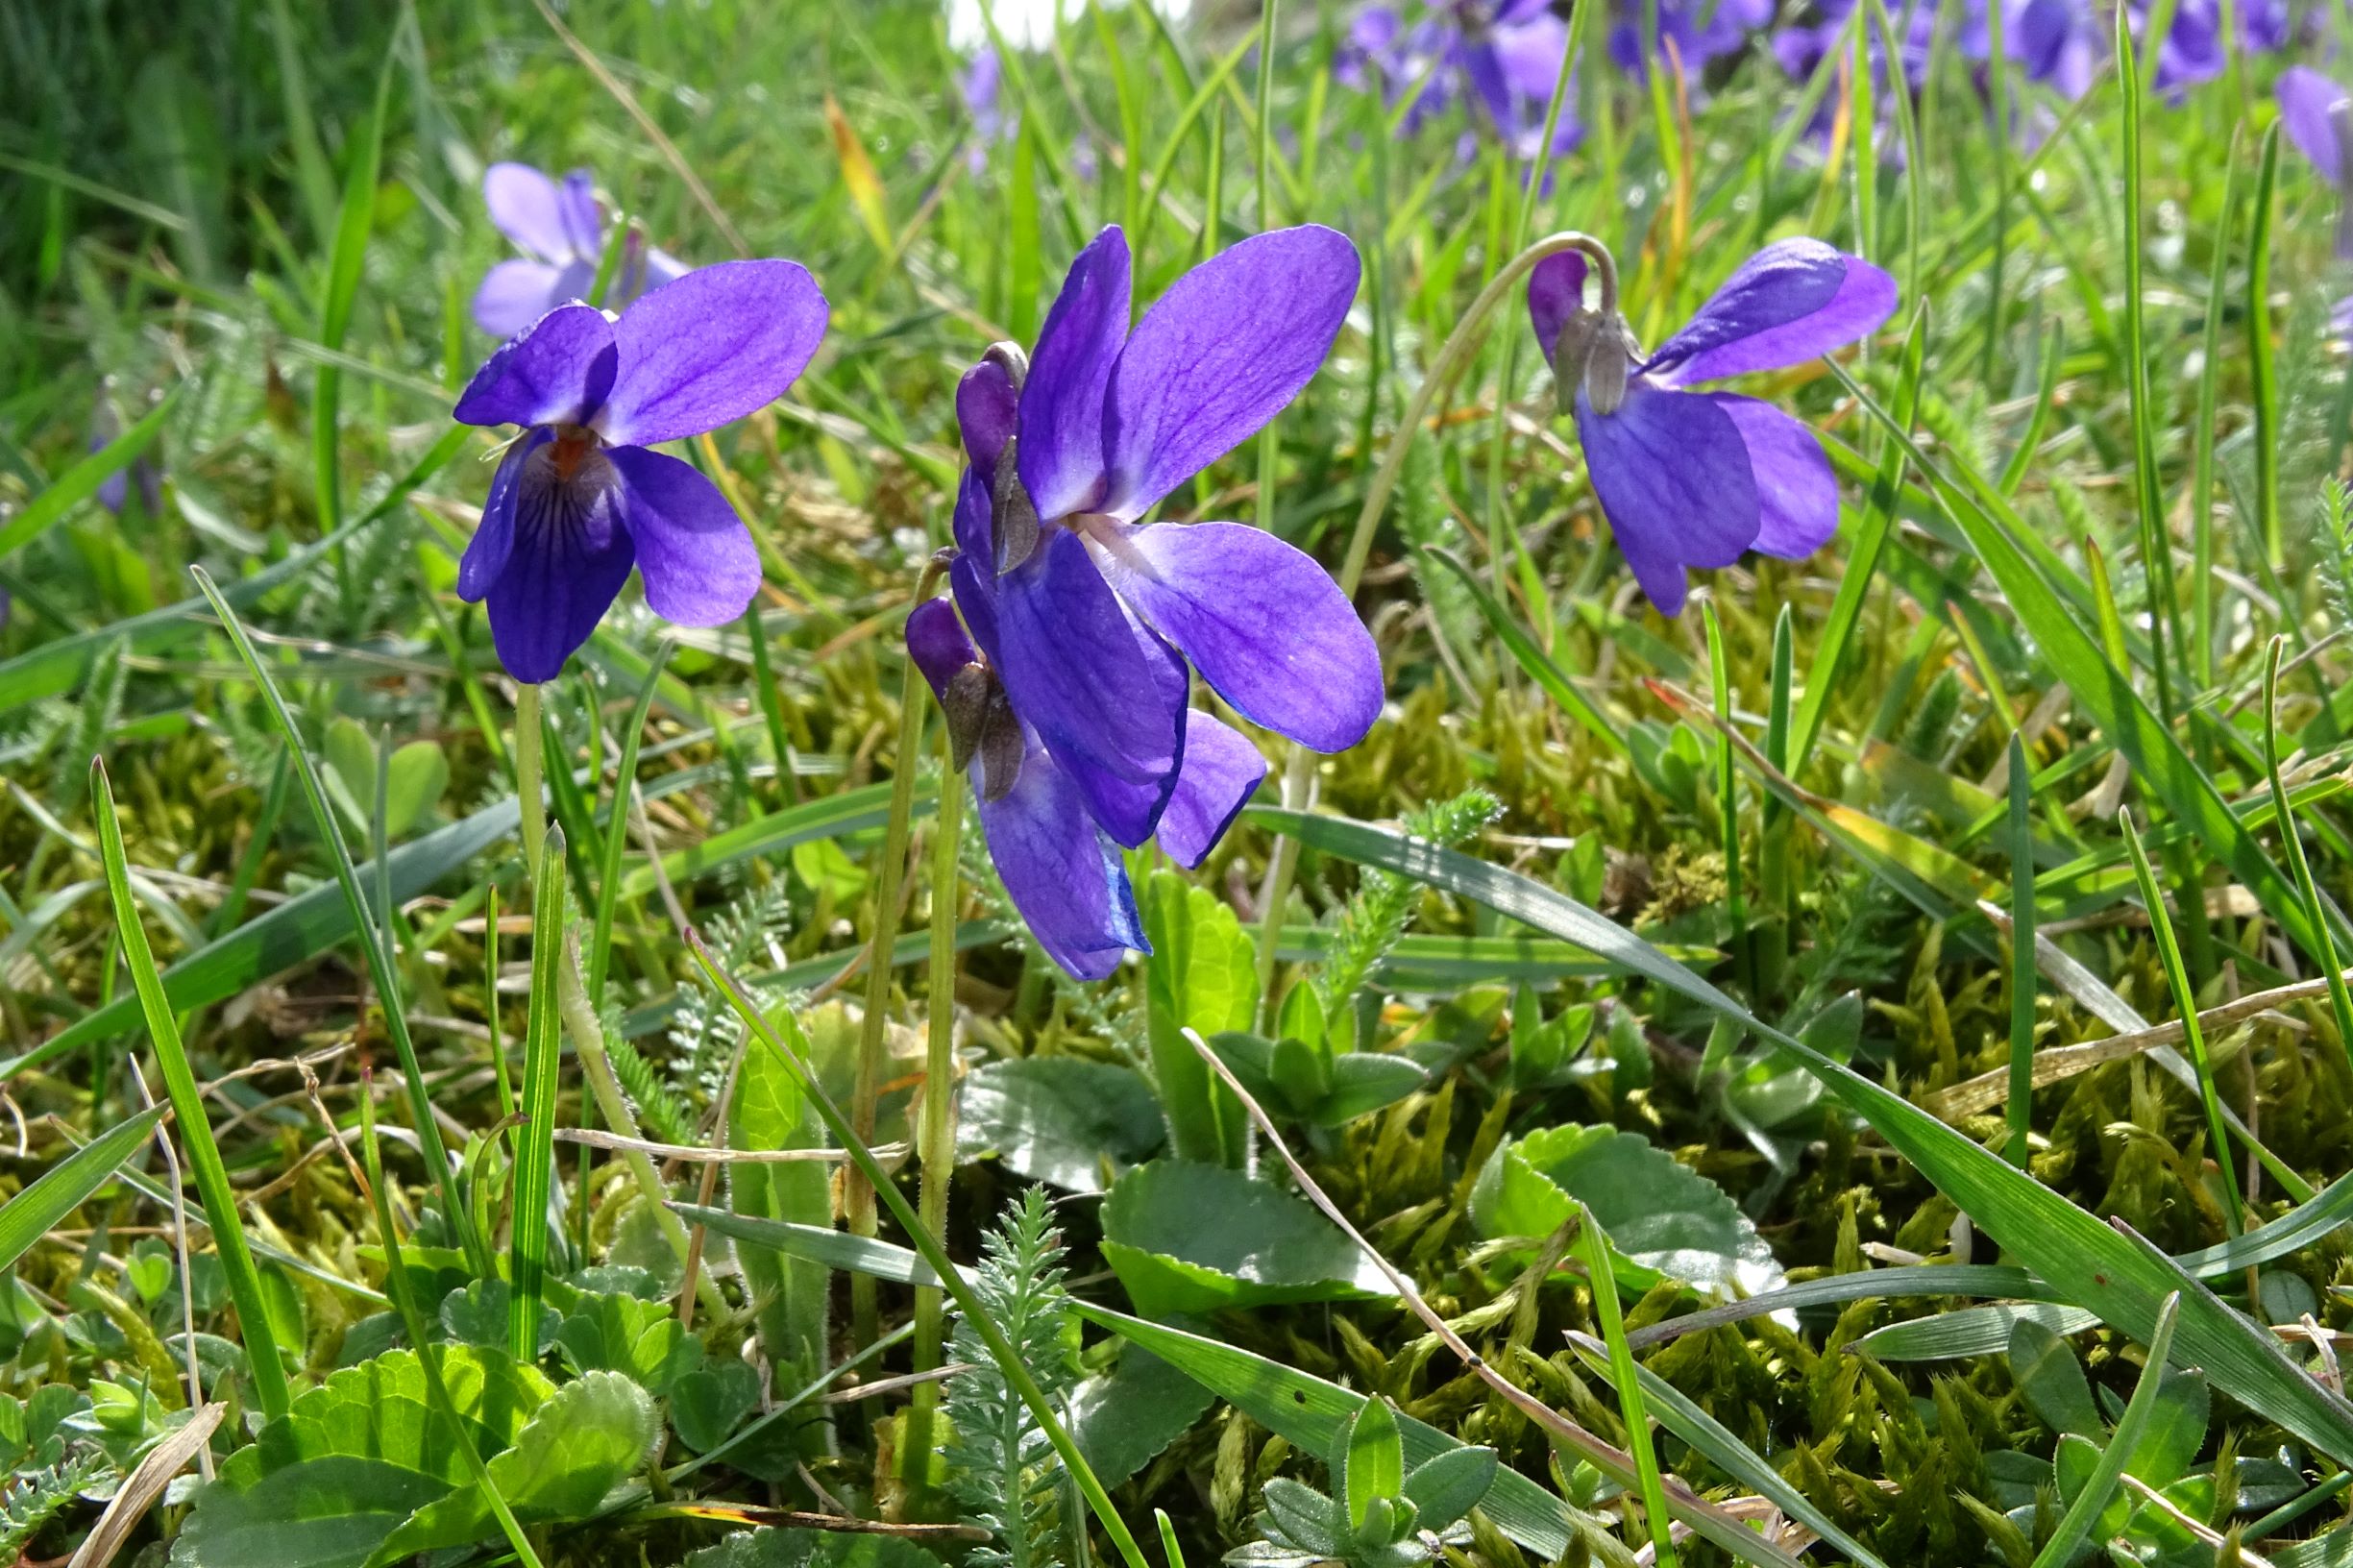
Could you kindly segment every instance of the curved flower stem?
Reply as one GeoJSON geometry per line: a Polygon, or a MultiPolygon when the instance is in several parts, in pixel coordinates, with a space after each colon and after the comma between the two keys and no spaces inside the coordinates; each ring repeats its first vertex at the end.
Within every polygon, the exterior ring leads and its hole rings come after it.
{"type": "MultiPolygon", "coordinates": [[[[959,865],[964,788],[952,762],[953,742],[943,727],[941,747],[942,767],[931,867],[928,1031],[919,1147],[920,1173],[919,1215],[934,1236],[944,1236],[955,1152],[953,1034],[959,865]]],[[[922,1475],[932,1447],[932,1422],[941,1392],[937,1382],[923,1382],[914,1387],[902,1447],[911,1479],[922,1475]]],[[[914,1370],[926,1373],[944,1364],[942,1294],[938,1288],[918,1288],[915,1297],[914,1370]]]]}
{"type": "MultiPolygon", "coordinates": [[[[1618,280],[1613,256],[1599,239],[1578,231],[1559,231],[1530,243],[1486,284],[1456,325],[1392,436],[1360,510],[1337,580],[1342,592],[1353,600],[1368,560],[1374,533],[1415,438],[1421,430],[1434,402],[1459,376],[1480,345],[1487,316],[1540,261],[1566,251],[1579,251],[1593,264],[1602,312],[1614,315],[1618,306],[1618,280]]],[[[1258,977],[1262,1007],[1272,1011],[1271,985],[1283,915],[1296,872],[1298,844],[1286,836],[1277,841],[1266,888],[1258,950],[1258,977]]],[[[1281,798],[1286,810],[1306,811],[1313,804],[1314,753],[1295,746],[1286,767],[1281,798]]]]}
{"type": "Polygon", "coordinates": [[[807,1094],[810,1105],[849,1154],[854,1164],[890,1208],[919,1255],[937,1276],[986,1346],[994,1365],[1042,1429],[1128,1568],[1150,1568],[1142,1552],[1067,1430],[1063,1419],[987,1307],[914,1207],[889,1179],[867,1141],[859,1136],[809,1064],[809,1042],[790,1008],[777,1010],[785,1034],[783,1039],[744,992],[739,983],[718,965],[697,932],[689,931],[686,940],[699,967],[756,1039],[784,1064],[807,1094]]]}

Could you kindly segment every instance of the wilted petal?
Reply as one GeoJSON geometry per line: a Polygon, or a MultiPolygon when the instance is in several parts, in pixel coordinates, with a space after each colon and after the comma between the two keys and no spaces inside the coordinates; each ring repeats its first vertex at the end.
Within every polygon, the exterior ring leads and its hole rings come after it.
{"type": "Polygon", "coordinates": [[[1306,226],[1260,234],[1236,245],[1181,277],[1139,323],[1112,376],[1103,434],[1111,492],[1100,509],[1131,522],[1181,483],[1257,431],[1313,378],[1343,323],[1358,287],[1360,265],[1348,238],[1328,227],[1306,226]]]}
{"type": "Polygon", "coordinates": [[[1813,553],[1835,534],[1838,519],[1838,492],[1833,469],[1817,437],[1806,426],[1777,407],[1757,400],[1730,394],[1712,394],[1707,397],[1732,419],[1747,449],[1759,507],[1760,527],[1752,549],[1766,554],[1794,560],[1813,553]]]}
{"type": "Polygon", "coordinates": [[[1028,561],[996,578],[993,658],[1016,711],[1039,731],[1104,830],[1122,845],[1135,847],[1150,836],[1173,788],[1181,758],[1189,678],[1175,652],[1132,620],[1077,537],[1060,527],[1049,529],[1028,561]]]}
{"type": "Polygon", "coordinates": [[[1528,304],[1532,327],[1544,356],[1550,362],[1562,326],[1582,306],[1587,265],[1585,257],[1577,251],[1562,251],[1543,258],[1529,272],[1528,304]]]}
{"type": "Polygon", "coordinates": [[[960,380],[955,398],[961,437],[970,465],[978,472],[984,492],[993,486],[996,462],[1006,442],[1016,431],[1020,401],[1006,366],[992,357],[973,366],[960,380]]]}
{"type": "Polygon", "coordinates": [[[505,161],[493,164],[484,172],[482,191],[493,223],[508,239],[544,261],[562,262],[577,256],[566,224],[562,198],[555,184],[541,170],[522,162],[505,161]]]}
{"type": "Polygon", "coordinates": [[[557,477],[547,447],[527,456],[517,478],[510,554],[486,595],[494,644],[503,666],[516,680],[536,684],[557,676],[570,653],[586,642],[628,577],[635,557],[631,538],[623,521],[623,492],[602,453],[590,453],[568,478],[557,477]]]}
{"type": "Polygon", "coordinates": [[[1042,519],[1050,520],[1091,506],[1100,493],[1104,465],[1105,388],[1127,336],[1130,307],[1130,257],[1123,232],[1113,225],[1103,230],[1076,257],[1039,335],[1019,398],[1018,471],[1042,519]]]}
{"type": "Polygon", "coordinates": [[[1117,968],[1127,950],[1149,951],[1120,854],[1096,828],[1083,794],[1033,736],[1012,790],[993,802],[983,796],[976,759],[971,768],[976,811],[993,859],[1010,897],[1049,957],[1079,980],[1102,979],[1117,968]]]}
{"type": "Polygon", "coordinates": [[[477,325],[490,336],[503,340],[525,330],[563,297],[556,293],[564,270],[553,264],[528,259],[511,259],[495,264],[484,277],[472,302],[472,316],[477,325]]]}
{"type": "Polygon", "coordinates": [[[716,485],[691,465],[668,455],[637,448],[617,448],[606,453],[625,490],[625,521],[633,542],[649,606],[668,620],[687,626],[715,626],[742,617],[756,593],[763,575],[755,544],[744,522],[716,485]]]}
{"type": "Polygon", "coordinates": [[[1581,391],[1576,405],[1578,429],[1592,486],[1620,548],[1648,596],[1663,614],[1678,614],[1684,600],[1682,567],[1720,567],[1733,563],[1755,541],[1762,522],[1748,449],[1732,417],[1706,397],[1658,388],[1637,381],[1614,415],[1596,416],[1581,391]]]}
{"type": "Polygon", "coordinates": [[[543,428],[532,428],[509,447],[497,469],[476,530],[460,559],[456,585],[461,600],[479,602],[504,570],[513,547],[517,492],[526,468],[532,455],[552,438],[552,432],[543,428]]]}
{"type": "Polygon", "coordinates": [[[2348,97],[2346,88],[2308,66],[2292,66],[2281,75],[2276,90],[2281,111],[2281,127],[2292,143],[2306,156],[2324,179],[2333,184],[2341,183],[2343,161],[2333,109],[2348,97]]]}
{"type": "Polygon", "coordinates": [[[909,615],[905,626],[905,641],[909,652],[937,697],[944,698],[949,682],[977,657],[950,599],[936,597],[917,606],[909,615]]]}
{"type": "Polygon", "coordinates": [[[759,409],[782,395],[805,367],[821,341],[827,322],[827,305],[806,269],[791,260],[753,260],[722,263],[694,271],[633,303],[614,329],[621,367],[612,395],[596,422],[608,442],[640,447],[700,434],[759,409]]]}
{"type": "Polygon", "coordinates": [[[1204,711],[1189,709],[1185,756],[1177,786],[1157,829],[1157,842],[1180,865],[1190,870],[1204,861],[1268,772],[1265,758],[1247,738],[1204,711]]]}
{"type": "Polygon", "coordinates": [[[1360,742],[1379,714],[1385,698],[1379,650],[1347,598],[1316,560],[1269,533],[1240,523],[1108,525],[1095,553],[1107,576],[1140,616],[1183,652],[1219,696],[1246,718],[1320,752],[1336,752],[1360,742]]]}
{"type": "Polygon", "coordinates": [[[582,424],[595,414],[613,386],[617,357],[612,328],[601,312],[582,304],[558,306],[497,350],[473,378],[453,412],[458,422],[480,426],[582,424]]]}
{"type": "Polygon", "coordinates": [[[1792,238],[1772,244],[1746,260],[1682,330],[1659,348],[1645,367],[1672,385],[1797,365],[1870,334],[1892,313],[1898,299],[1894,278],[1868,262],[1812,238],[1792,238]]]}

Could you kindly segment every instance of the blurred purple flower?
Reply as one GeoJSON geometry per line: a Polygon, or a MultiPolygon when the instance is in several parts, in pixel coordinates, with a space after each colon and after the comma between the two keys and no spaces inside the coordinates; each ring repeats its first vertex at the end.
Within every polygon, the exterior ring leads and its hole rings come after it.
{"type": "Polygon", "coordinates": [[[973,777],[983,829],[1010,895],[1055,962],[1084,979],[1108,974],[1125,949],[1145,947],[1118,850],[1155,838],[1182,865],[1199,864],[1264,773],[1252,743],[1189,703],[1189,663],[1240,715],[1313,749],[1335,752],[1363,738],[1384,701],[1379,653],[1345,595],[1311,556],[1244,523],[1140,524],[1159,501],[1262,427],[1315,375],[1345,319],[1360,277],[1354,246],[1332,229],[1306,227],[1258,234],[1181,276],[1131,331],[1129,249],[1115,226],[1105,230],[1076,258],[1030,356],[1001,344],[962,379],[956,405],[968,460],[956,503],[952,599],[909,619],[909,647],[938,690],[973,777]]]}
{"type": "Polygon", "coordinates": [[[973,140],[966,155],[968,167],[976,174],[986,169],[992,145],[1011,138],[1018,125],[1001,107],[1002,60],[993,47],[981,48],[958,78],[959,90],[973,131],[973,140]]]}
{"type": "MultiPolygon", "coordinates": [[[[1809,81],[1831,52],[1851,48],[1850,30],[1857,0],[1823,0],[1814,7],[1816,21],[1785,25],[1771,37],[1769,47],[1786,75],[1801,83],[1809,81]]],[[[1925,81],[1936,18],[1936,7],[1927,0],[1915,0],[1910,6],[1892,12],[1899,37],[1898,62],[1907,92],[1916,97],[1925,81]]],[[[1826,142],[1837,110],[1835,86],[1817,103],[1805,134],[1815,143],[1826,142]]],[[[1883,93],[1889,81],[1885,37],[1875,24],[1867,32],[1875,86],[1883,93]]],[[[1881,159],[1900,165],[1905,153],[1900,137],[1887,134],[1878,142],[1881,159]]]]}
{"type": "Polygon", "coordinates": [[[494,643],[509,674],[530,684],[551,679],[592,632],[636,566],[652,610],[684,625],[715,625],[743,613],[762,576],[753,539],[722,492],[691,465],[649,449],[701,433],[755,411],[783,394],[813,355],[827,323],[827,304],[805,269],[790,261],[756,259],[706,267],[648,294],[616,317],[579,303],[558,306],[498,350],[474,377],[453,411],[463,424],[522,426],[493,478],[481,521],[459,564],[457,591],[469,602],[487,600],[494,643]]]}
{"type": "MultiPolygon", "coordinates": [[[[162,508],[161,473],[152,456],[156,447],[152,444],[130,464],[109,476],[99,486],[95,498],[111,513],[120,515],[128,500],[133,483],[136,484],[144,514],[152,520],[160,516],[162,508]]],[[[93,407],[86,451],[94,453],[113,442],[122,433],[123,424],[110,397],[102,391],[93,407]]]]}
{"type": "MultiPolygon", "coordinates": [[[[2170,91],[2218,77],[2227,66],[2229,51],[2223,34],[2223,0],[2177,0],[2169,33],[2159,48],[2152,85],[2161,91],[2170,91]]],[[[2238,45],[2247,53],[2267,53],[2288,43],[2292,28],[2285,0],[2229,0],[2237,21],[2238,45]]],[[[2136,37],[2143,35],[2155,7],[2154,0],[2130,0],[2131,24],[2136,37]]]]}
{"type": "MultiPolygon", "coordinates": [[[[494,225],[527,256],[496,263],[483,278],[473,302],[474,320],[486,333],[502,340],[521,331],[557,305],[585,297],[592,287],[606,245],[604,215],[588,170],[574,169],[559,186],[539,169],[518,162],[500,162],[485,171],[482,192],[494,225]]],[[[688,272],[686,264],[657,249],[649,248],[634,230],[625,238],[623,253],[607,289],[606,303],[617,309],[688,272]]]]}
{"type": "Polygon", "coordinates": [[[1696,76],[1706,63],[1741,48],[1751,34],[1771,22],[1775,8],[1774,0],[1655,0],[1655,25],[1653,29],[1652,0],[1615,0],[1615,17],[1607,37],[1611,61],[1639,80],[1646,78],[1649,60],[1664,58],[1666,44],[1672,43],[1685,76],[1696,76]]]}
{"type": "MultiPolygon", "coordinates": [[[[1543,127],[1567,49],[1567,26],[1545,0],[1424,0],[1419,17],[1409,24],[1393,7],[1378,3],[1359,12],[1336,61],[1336,73],[1348,85],[1368,90],[1378,85],[1392,107],[1411,93],[1403,127],[1409,135],[1461,98],[1483,110],[1515,159],[1532,161],[1542,152],[1543,127]]],[[[1556,126],[1549,154],[1556,158],[1576,148],[1583,134],[1571,96],[1556,126]]]]}
{"type": "Polygon", "coordinates": [[[1807,427],[1766,403],[1740,395],[1681,390],[1692,383],[1797,365],[1867,335],[1888,318],[1897,303],[1897,285],[1885,271],[1817,240],[1797,237],[1770,245],[1742,264],[1682,329],[1644,358],[1619,317],[1583,306],[1586,259],[1573,251],[1549,256],[1530,274],[1529,307],[1536,337],[1554,366],[1560,401],[1573,409],[1592,488],[1637,581],[1662,614],[1677,615],[1685,601],[1685,569],[1728,567],[1749,551],[1801,559],[1836,531],[1837,487],[1827,457],[1807,427]]]}
{"type": "Polygon", "coordinates": [[[2288,140],[2303,154],[2320,175],[2338,189],[2340,205],[2336,250],[2340,258],[2353,257],[2353,203],[2348,203],[2348,173],[2353,173],[2353,101],[2346,88],[2316,70],[2299,64],[2283,72],[2275,89],[2280,108],[2280,125],[2288,140]]]}

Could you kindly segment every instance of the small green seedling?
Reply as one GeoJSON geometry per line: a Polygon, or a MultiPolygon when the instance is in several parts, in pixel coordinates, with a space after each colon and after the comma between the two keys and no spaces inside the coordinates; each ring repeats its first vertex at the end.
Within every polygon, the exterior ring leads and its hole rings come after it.
{"type": "Polygon", "coordinates": [[[1223,1560],[1239,1568],[1302,1568],[1324,1562],[1348,1564],[1352,1568],[1404,1568],[1439,1558],[1443,1546],[1466,1544],[1471,1538],[1465,1516],[1486,1494],[1500,1467],[1495,1451],[1482,1447],[1453,1448],[1407,1473],[1396,1416],[1386,1401],[1376,1397],[1362,1405],[1337,1436],[1330,1460],[1336,1498],[1289,1478],[1268,1480],[1262,1493],[1265,1509],[1253,1520],[1262,1538],[1230,1552],[1223,1560]]]}
{"type": "Polygon", "coordinates": [[[1314,987],[1301,983],[1288,992],[1279,1012],[1275,1041],[1241,1032],[1222,1032],[1210,1041],[1214,1051],[1262,1102],[1277,1115],[1319,1128],[1335,1128],[1391,1104],[1424,1086],[1429,1077],[1421,1067],[1399,1055],[1336,1049],[1330,1021],[1314,987]]]}

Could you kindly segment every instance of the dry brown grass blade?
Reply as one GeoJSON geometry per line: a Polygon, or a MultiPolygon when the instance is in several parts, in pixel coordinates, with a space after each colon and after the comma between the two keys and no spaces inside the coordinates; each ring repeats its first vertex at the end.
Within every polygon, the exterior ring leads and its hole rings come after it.
{"type": "Polygon", "coordinates": [[[195,1409],[186,1423],[152,1450],[125,1480],[95,1527],[70,1559],[68,1568],[107,1568],[172,1479],[205,1447],[226,1412],[226,1404],[213,1401],[195,1409]]]}

